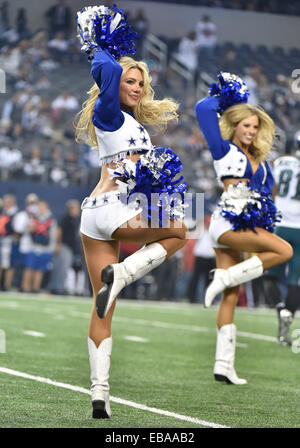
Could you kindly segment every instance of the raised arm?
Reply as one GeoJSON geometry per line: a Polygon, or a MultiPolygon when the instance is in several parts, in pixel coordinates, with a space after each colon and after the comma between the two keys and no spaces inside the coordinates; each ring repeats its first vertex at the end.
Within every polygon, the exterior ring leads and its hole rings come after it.
{"type": "Polygon", "coordinates": [[[119,96],[120,79],[122,72],[122,68],[118,62],[105,50],[98,49],[94,50],[92,62],[91,73],[100,90],[94,109],[94,113],[92,118],[94,126],[106,131],[114,131],[120,128],[124,121],[124,117],[120,109],[119,96]]]}
{"type": "Polygon", "coordinates": [[[218,97],[213,96],[209,96],[201,100],[196,104],[195,109],[196,115],[200,128],[202,131],[208,144],[210,150],[214,159],[217,160],[221,158],[228,152],[229,148],[229,142],[222,139],[219,127],[217,112],[219,105],[219,101],[218,97]]]}

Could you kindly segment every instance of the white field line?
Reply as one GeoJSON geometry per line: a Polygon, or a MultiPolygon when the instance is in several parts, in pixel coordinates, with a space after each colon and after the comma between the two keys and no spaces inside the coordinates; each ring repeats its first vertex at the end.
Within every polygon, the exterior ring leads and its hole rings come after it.
{"type": "MultiPolygon", "coordinates": [[[[191,325],[186,325],[167,323],[158,321],[154,321],[139,319],[134,319],[116,316],[114,317],[114,321],[126,322],[130,322],[132,324],[144,325],[157,327],[188,331],[199,332],[203,332],[216,331],[215,328],[201,327],[191,325]]],[[[277,338],[275,337],[264,335],[252,333],[237,331],[237,335],[243,337],[270,342],[277,342],[277,338]]]]}
{"type": "MultiPolygon", "coordinates": [[[[131,401],[111,396],[110,399],[113,402],[121,404],[132,407],[138,409],[170,417],[191,423],[214,428],[230,428],[230,427],[207,421],[167,411],[152,407],[150,407],[131,401]]],[[[3,367],[0,367],[0,372],[24,378],[55,386],[90,395],[91,393],[89,390],[82,387],[70,385],[70,384],[54,381],[50,379],[32,375],[3,367]]]]}
{"type": "Polygon", "coordinates": [[[147,343],[150,340],[142,337],[134,336],[127,335],[129,336],[124,336],[124,339],[135,342],[147,343]]]}
{"type": "Polygon", "coordinates": [[[251,333],[247,332],[237,331],[237,335],[240,336],[253,339],[261,340],[271,342],[276,342],[277,344],[277,338],[275,337],[264,335],[251,333]]]}
{"type": "Polygon", "coordinates": [[[155,326],[153,327],[167,328],[188,331],[186,330],[197,332],[207,332],[211,331],[211,329],[207,327],[202,327],[190,325],[176,324],[158,321],[154,321],[141,319],[134,319],[123,317],[121,317],[117,316],[112,319],[115,321],[126,322],[130,322],[138,325],[155,326]]]}
{"type": "Polygon", "coordinates": [[[27,335],[35,337],[45,337],[46,335],[44,333],[32,330],[27,330],[23,332],[26,336],[27,335]]]}

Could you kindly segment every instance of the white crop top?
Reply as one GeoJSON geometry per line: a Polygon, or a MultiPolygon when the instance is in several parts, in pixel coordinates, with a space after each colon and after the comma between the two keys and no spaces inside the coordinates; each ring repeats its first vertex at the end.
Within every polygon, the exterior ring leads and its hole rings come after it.
{"type": "Polygon", "coordinates": [[[245,174],[247,166],[247,159],[246,155],[239,151],[235,145],[230,144],[230,149],[222,158],[218,160],[214,160],[214,166],[218,179],[220,180],[225,177],[231,177],[242,178],[245,174]]]}
{"type": "Polygon", "coordinates": [[[99,160],[100,165],[104,165],[114,161],[117,161],[129,155],[145,150],[153,149],[150,137],[146,129],[133,117],[129,114],[122,111],[124,118],[124,123],[117,131],[105,131],[100,129],[95,126],[95,130],[98,142],[99,160]]]}

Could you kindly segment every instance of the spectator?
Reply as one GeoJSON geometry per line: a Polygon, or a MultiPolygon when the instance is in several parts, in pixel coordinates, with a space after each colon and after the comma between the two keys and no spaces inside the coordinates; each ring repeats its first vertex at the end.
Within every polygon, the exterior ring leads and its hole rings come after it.
{"type": "Polygon", "coordinates": [[[66,294],[65,284],[68,276],[72,270],[71,274],[75,274],[75,273],[81,265],[81,244],[79,232],[80,216],[80,205],[78,201],[74,199],[70,199],[66,205],[66,212],[59,224],[57,231],[57,241],[56,249],[53,261],[53,267],[50,278],[49,289],[52,294],[66,294]]]}
{"type": "Polygon", "coordinates": [[[15,215],[13,223],[14,229],[18,238],[19,251],[20,255],[20,265],[23,269],[21,283],[20,287],[20,291],[23,291],[22,286],[26,280],[24,280],[24,270],[26,267],[26,261],[28,254],[32,248],[32,244],[31,235],[29,229],[29,224],[31,220],[37,212],[38,197],[35,193],[31,193],[26,196],[25,201],[25,209],[20,211],[15,215]]]}
{"type": "Polygon", "coordinates": [[[55,34],[54,38],[49,41],[48,43],[48,47],[49,53],[55,61],[60,62],[64,62],[66,57],[68,53],[68,42],[65,38],[65,36],[64,32],[59,32],[55,34]]]}
{"type": "Polygon", "coordinates": [[[19,91],[14,94],[11,99],[5,101],[2,111],[1,122],[3,124],[9,124],[9,125],[13,123],[20,122],[21,121],[22,113],[22,92],[19,91]]]}
{"type": "Polygon", "coordinates": [[[67,177],[67,173],[61,164],[56,164],[50,168],[49,178],[50,182],[52,182],[55,184],[60,185],[66,187],[69,183],[67,177]]]}
{"type": "Polygon", "coordinates": [[[3,1],[0,5],[0,33],[10,28],[9,20],[8,7],[8,3],[7,1],[3,1]]]}
{"type": "Polygon", "coordinates": [[[57,120],[61,118],[63,111],[73,111],[78,109],[79,105],[79,104],[76,98],[68,92],[67,91],[63,91],[59,96],[55,98],[51,105],[52,109],[52,114],[53,118],[57,120]]]}
{"type": "Polygon", "coordinates": [[[136,55],[137,59],[142,59],[144,56],[144,46],[145,40],[149,31],[149,22],[147,18],[143,9],[139,9],[136,14],[136,17],[132,19],[131,23],[134,30],[137,34],[139,39],[137,40],[135,45],[136,49],[136,55]]]}
{"type": "Polygon", "coordinates": [[[217,30],[216,26],[208,15],[204,15],[196,25],[196,38],[199,49],[199,51],[205,50],[206,52],[214,50],[217,42],[217,36],[216,32],[217,30]]]}
{"type": "Polygon", "coordinates": [[[194,71],[197,65],[197,53],[198,45],[196,39],[196,34],[193,30],[181,39],[179,43],[177,56],[180,62],[190,70],[194,71]]]}
{"type": "Polygon", "coordinates": [[[51,84],[48,78],[44,73],[38,80],[36,83],[35,88],[36,86],[36,90],[47,90],[51,88],[51,84]]]}
{"type": "Polygon", "coordinates": [[[179,300],[186,297],[189,282],[193,271],[195,259],[193,251],[195,244],[195,240],[191,238],[187,242],[183,249],[179,253],[177,258],[179,258],[178,270],[175,288],[174,295],[175,300],[179,300]]]}
{"type": "Polygon", "coordinates": [[[209,281],[209,272],[215,268],[215,254],[213,249],[208,231],[210,220],[210,216],[206,216],[205,218],[203,231],[201,235],[197,240],[194,250],[195,262],[192,276],[188,287],[188,291],[187,295],[191,303],[197,302],[197,292],[199,280],[202,280],[202,291],[204,291],[208,285],[209,281]]]}
{"type": "Polygon", "coordinates": [[[71,12],[70,8],[66,5],[64,0],[58,0],[58,2],[47,10],[45,14],[47,21],[48,19],[49,35],[50,40],[56,33],[60,31],[64,31],[68,36],[71,23],[71,12]]]}
{"type": "Polygon", "coordinates": [[[10,144],[6,147],[2,147],[0,150],[0,167],[2,168],[1,177],[6,179],[19,177],[17,176],[20,175],[22,164],[22,154],[20,150],[16,148],[13,144],[10,144]]]}
{"type": "Polygon", "coordinates": [[[17,12],[16,21],[16,30],[18,34],[19,39],[21,39],[29,37],[29,31],[27,27],[27,17],[25,8],[19,8],[17,12]]]}
{"type": "Polygon", "coordinates": [[[237,59],[237,52],[231,49],[226,52],[224,57],[221,63],[221,70],[236,74],[237,75],[241,75],[241,73],[239,73],[240,69],[241,69],[239,61],[237,59]]]}
{"type": "Polygon", "coordinates": [[[18,210],[16,198],[13,194],[7,194],[3,196],[3,206],[0,217],[0,289],[5,290],[9,290],[11,287],[16,265],[16,259],[18,256],[18,251],[15,236],[13,225],[13,219],[18,210]]]}
{"type": "Polygon", "coordinates": [[[25,261],[25,267],[21,287],[24,292],[31,292],[36,293],[40,291],[44,275],[52,269],[52,260],[56,242],[56,229],[57,225],[55,220],[52,215],[51,211],[47,202],[43,200],[39,200],[36,213],[31,218],[28,225],[31,240],[30,244],[31,250],[26,254],[25,261]]]}
{"type": "Polygon", "coordinates": [[[46,168],[41,159],[41,151],[39,146],[35,145],[32,149],[30,157],[30,159],[24,166],[24,173],[26,176],[28,180],[34,181],[36,182],[41,181],[46,172],[46,168]]]}

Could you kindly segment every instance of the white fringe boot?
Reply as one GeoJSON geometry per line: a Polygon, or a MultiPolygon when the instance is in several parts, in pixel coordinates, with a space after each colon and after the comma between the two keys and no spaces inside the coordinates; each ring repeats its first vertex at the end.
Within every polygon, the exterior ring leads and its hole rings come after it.
{"type": "Polygon", "coordinates": [[[96,307],[97,313],[100,318],[104,318],[107,314],[114,300],[122,289],[126,286],[139,279],[160,265],[166,259],[167,252],[160,243],[153,243],[143,247],[133,254],[126,258],[123,262],[109,265],[102,270],[101,279],[105,284],[98,293],[96,299],[96,307]]]}
{"type": "Polygon", "coordinates": [[[93,418],[111,418],[111,413],[109,397],[109,385],[108,381],[109,377],[110,360],[112,349],[112,337],[104,339],[97,348],[96,345],[92,339],[88,337],[88,346],[90,366],[91,390],[93,413],[93,418]]]}
{"type": "Polygon", "coordinates": [[[206,307],[210,307],[213,301],[218,294],[222,292],[226,289],[239,285],[256,278],[261,276],[263,273],[263,266],[262,262],[258,256],[254,256],[227,269],[216,269],[214,275],[213,281],[209,285],[207,289],[205,294],[204,305],[206,307]]]}
{"type": "Polygon", "coordinates": [[[224,381],[229,384],[242,385],[247,384],[247,381],[238,377],[235,371],[234,366],[235,355],[236,341],[236,327],[233,323],[222,326],[219,331],[218,329],[217,335],[216,360],[213,372],[216,380],[219,381],[224,381]]]}

